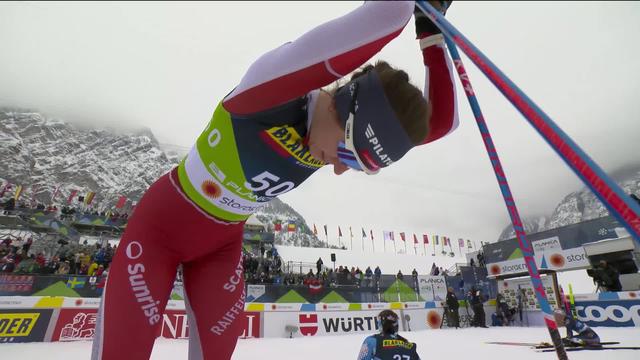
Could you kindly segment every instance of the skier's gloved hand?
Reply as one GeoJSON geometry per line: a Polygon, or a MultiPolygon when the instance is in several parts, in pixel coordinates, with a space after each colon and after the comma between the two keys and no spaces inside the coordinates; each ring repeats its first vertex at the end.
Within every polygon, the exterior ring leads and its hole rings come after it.
{"type": "MultiPolygon", "coordinates": [[[[414,11],[415,27],[417,38],[421,38],[427,36],[441,33],[440,29],[432,22],[424,12],[420,9],[416,5],[414,11]]],[[[442,1],[430,0],[429,3],[430,4],[444,15],[450,6],[453,1],[442,1]]]]}

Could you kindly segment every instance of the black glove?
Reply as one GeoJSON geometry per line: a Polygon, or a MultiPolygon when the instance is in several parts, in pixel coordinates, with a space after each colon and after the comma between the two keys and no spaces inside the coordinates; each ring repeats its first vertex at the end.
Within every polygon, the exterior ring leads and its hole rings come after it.
{"type": "MultiPolygon", "coordinates": [[[[416,5],[414,10],[415,24],[416,35],[419,36],[424,33],[435,34],[441,33],[440,29],[432,22],[424,12],[420,9],[416,5]]],[[[440,10],[442,13],[444,15],[451,4],[451,1],[440,1],[440,10]]],[[[438,9],[438,6],[432,5],[438,9]]]]}

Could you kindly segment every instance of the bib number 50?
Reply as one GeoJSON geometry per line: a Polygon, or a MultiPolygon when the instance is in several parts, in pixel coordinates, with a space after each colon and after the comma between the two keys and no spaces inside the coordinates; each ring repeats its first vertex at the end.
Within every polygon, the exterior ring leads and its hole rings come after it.
{"type": "Polygon", "coordinates": [[[279,182],[281,178],[267,171],[265,171],[260,174],[253,177],[251,180],[254,184],[247,182],[244,183],[244,186],[248,189],[252,191],[261,191],[266,190],[265,195],[269,197],[275,197],[289,191],[295,187],[294,183],[290,181],[279,182]]]}

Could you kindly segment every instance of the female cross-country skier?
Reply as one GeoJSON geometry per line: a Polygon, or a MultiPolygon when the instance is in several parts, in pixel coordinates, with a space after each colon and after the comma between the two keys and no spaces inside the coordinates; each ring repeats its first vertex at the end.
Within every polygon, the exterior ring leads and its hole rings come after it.
{"type": "MultiPolygon", "coordinates": [[[[92,359],[148,359],[158,332],[178,267],[183,271],[186,309],[189,321],[189,359],[230,359],[242,329],[245,292],[241,250],[244,220],[272,199],[295,188],[322,166],[330,164],[338,175],[350,168],[372,174],[397,161],[415,146],[435,141],[453,131],[458,125],[451,63],[445,52],[443,36],[425,15],[416,12],[416,29],[425,67],[426,80],[424,94],[409,82],[408,75],[382,61],[359,70],[340,87],[327,91],[322,88],[352,73],[401,33],[414,12],[414,1],[367,1],[350,13],[314,28],[297,39],[264,54],[253,63],[239,83],[217,106],[210,122],[189,153],[177,167],[157,180],[145,193],[129,221],[111,266],[100,309],[92,355],[92,359]]],[[[438,1],[433,6],[444,9],[438,1]]]]}

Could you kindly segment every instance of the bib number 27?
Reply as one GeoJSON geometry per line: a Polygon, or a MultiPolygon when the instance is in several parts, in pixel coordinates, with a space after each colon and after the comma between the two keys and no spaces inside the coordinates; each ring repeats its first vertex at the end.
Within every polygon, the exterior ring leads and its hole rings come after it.
{"type": "Polygon", "coordinates": [[[294,183],[290,181],[281,182],[279,177],[267,171],[265,171],[251,178],[251,182],[245,182],[244,186],[248,189],[252,191],[262,191],[266,190],[264,194],[269,197],[275,197],[289,191],[295,187],[294,183]]]}
{"type": "Polygon", "coordinates": [[[402,355],[396,354],[394,355],[393,356],[393,360],[411,360],[410,356],[408,355],[402,355]]]}

